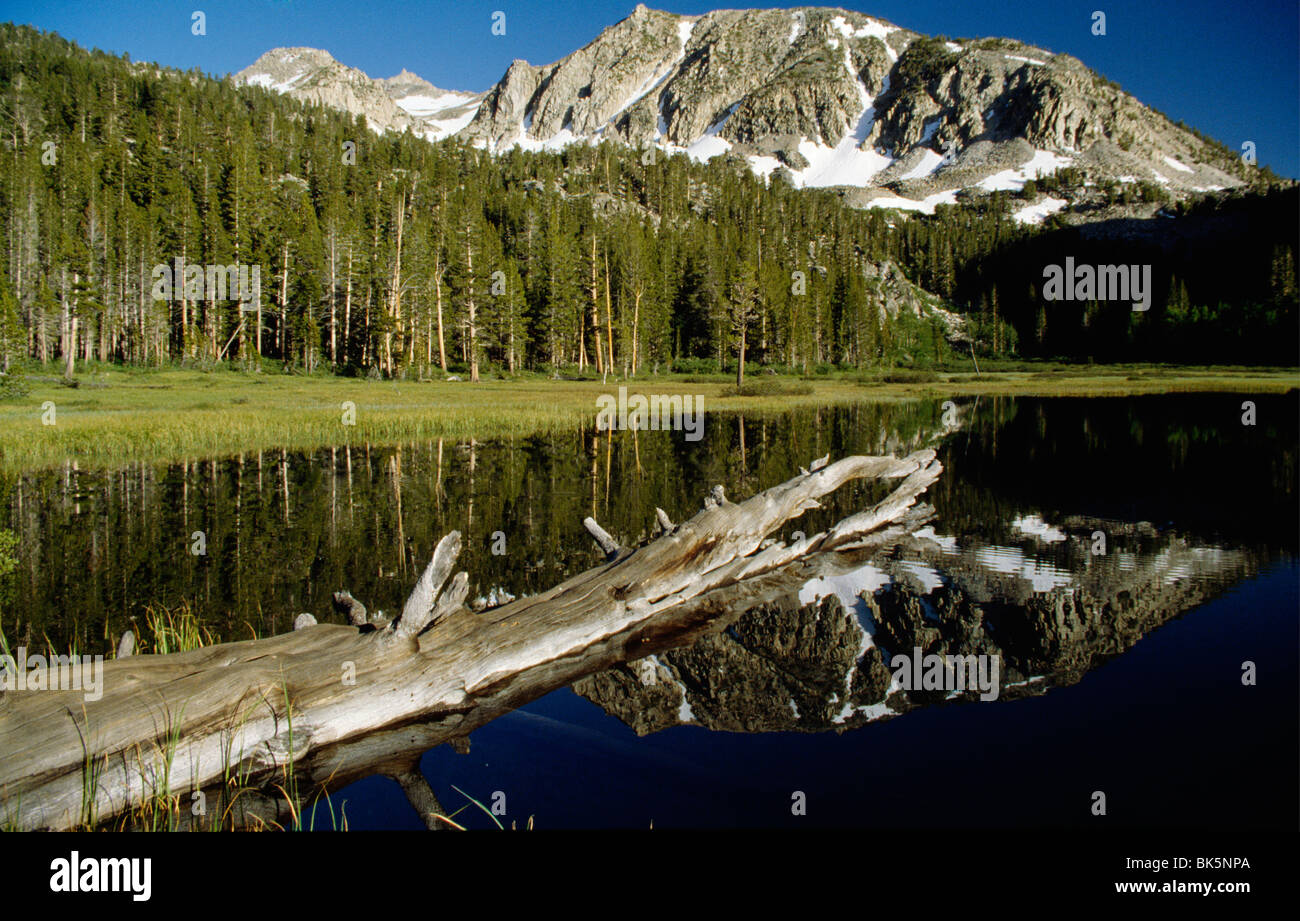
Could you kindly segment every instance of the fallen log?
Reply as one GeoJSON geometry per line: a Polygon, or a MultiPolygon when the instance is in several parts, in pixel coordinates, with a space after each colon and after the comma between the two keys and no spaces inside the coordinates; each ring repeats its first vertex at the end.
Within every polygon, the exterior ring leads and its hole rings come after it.
{"type": "Polygon", "coordinates": [[[431,827],[436,799],[411,776],[421,751],[458,738],[510,710],[592,672],[653,652],[760,602],[817,558],[900,540],[929,517],[915,502],[942,472],[933,449],[901,457],[848,457],[831,465],[819,458],[805,473],[741,502],[731,502],[717,486],[705,498],[703,510],[677,526],[658,511],[659,535],[636,549],[623,548],[591,519],[586,525],[607,556],[607,561],[544,592],[474,614],[465,606],[469,578],[463,571],[448,580],[460,550],[460,533],[444,536],[399,616],[387,623],[367,622],[363,605],[341,592],[335,606],[348,612],[349,626],[301,622],[292,633],[166,655],[133,655],[104,663],[101,698],[89,701],[80,691],[10,691],[0,695],[0,825],[28,829],[68,829],[92,825],[238,779],[248,789],[291,781],[327,790],[371,772],[397,778],[431,827]],[[767,536],[852,479],[904,479],[883,502],[790,546],[767,536]]]}

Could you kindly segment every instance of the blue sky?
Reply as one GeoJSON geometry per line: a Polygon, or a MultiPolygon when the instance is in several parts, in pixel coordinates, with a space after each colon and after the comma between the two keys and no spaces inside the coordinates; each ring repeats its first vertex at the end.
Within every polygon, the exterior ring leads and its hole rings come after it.
{"type": "MultiPolygon", "coordinates": [[[[272,46],[303,45],[323,48],[343,62],[377,77],[390,76],[404,67],[445,88],[483,90],[497,80],[515,57],[546,64],[593,39],[602,29],[632,12],[634,0],[363,0],[157,0],[54,2],[50,0],[0,0],[0,18],[57,32],[86,46],[217,75],[240,70],[272,46]],[[207,35],[191,36],[191,12],[197,8],[207,15],[207,35]],[[490,17],[496,9],[506,12],[506,35],[493,36],[490,17]]],[[[1300,4],[1295,0],[1046,0],[845,0],[836,3],[923,33],[956,37],[1007,36],[1076,56],[1144,102],[1240,150],[1243,140],[1255,141],[1260,161],[1285,176],[1300,177],[1300,4]],[[1091,35],[1091,13],[1099,8],[1107,14],[1107,35],[1091,35]]],[[[698,14],[719,6],[788,7],[796,3],[661,0],[647,5],[677,13],[698,14]]]]}

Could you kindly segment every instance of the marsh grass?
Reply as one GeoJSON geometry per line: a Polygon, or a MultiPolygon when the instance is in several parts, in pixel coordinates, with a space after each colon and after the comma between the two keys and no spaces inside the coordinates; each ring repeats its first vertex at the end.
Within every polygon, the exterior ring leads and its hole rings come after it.
{"type": "MultiPolygon", "coordinates": [[[[169,711],[158,737],[151,743],[153,757],[146,756],[145,749],[137,745],[134,752],[137,770],[148,786],[140,802],[110,820],[100,816],[98,806],[101,778],[110,760],[107,754],[95,756],[85,730],[88,725],[84,708],[80,719],[74,721],[82,745],[81,800],[77,829],[83,831],[174,831],[180,828],[184,794],[194,792],[173,790],[172,771],[182,741],[183,705],[174,718],[169,711]]],[[[320,801],[324,799],[330,829],[348,831],[345,800],[337,813],[327,791],[321,790],[305,801],[292,755],[294,742],[294,711],[286,683],[282,682],[289,757],[281,767],[279,777],[269,784],[283,796],[289,816],[289,827],[264,822],[254,828],[261,830],[315,830],[320,801]]],[[[166,654],[200,648],[215,643],[213,636],[201,625],[187,601],[174,608],[154,604],[146,608],[145,624],[149,631],[140,640],[153,654],[166,654]]],[[[241,830],[234,823],[236,801],[243,795],[263,792],[264,786],[252,783],[251,764],[234,764],[233,744],[252,711],[245,711],[225,733],[222,754],[222,778],[212,821],[191,823],[194,830],[227,831],[241,830]]],[[[0,832],[19,830],[20,800],[0,799],[0,832]]],[[[0,654],[11,655],[7,637],[0,626],[0,654]]],[[[46,636],[47,645],[53,654],[53,645],[46,636]]]]}
{"type": "MultiPolygon", "coordinates": [[[[343,801],[340,805],[340,813],[338,817],[335,816],[333,805],[328,793],[324,793],[323,797],[329,810],[330,826],[333,831],[348,831],[348,825],[346,813],[347,800],[343,801]]],[[[316,810],[323,796],[317,796],[312,803],[309,830],[315,830],[315,822],[316,810]]]]}
{"type": "MultiPolygon", "coordinates": [[[[462,831],[468,830],[465,826],[455,821],[456,817],[472,806],[476,807],[486,815],[495,825],[498,830],[504,830],[504,827],[496,816],[486,807],[482,803],[454,785],[451,788],[468,801],[458,809],[448,815],[434,814],[433,817],[455,830],[462,831]]],[[[534,830],[534,817],[530,815],[526,824],[526,830],[534,830]]],[[[517,830],[517,825],[512,821],[511,830],[517,830]]]]}
{"type": "Polygon", "coordinates": [[[1297,369],[1192,368],[1130,365],[1098,366],[1019,362],[982,368],[981,376],[960,363],[924,373],[925,381],[883,379],[901,371],[831,372],[807,383],[786,374],[769,378],[781,391],[736,394],[730,381],[670,374],[644,375],[631,380],[548,380],[535,377],[467,383],[442,381],[374,381],[358,378],[245,373],[240,371],[146,370],[98,366],[82,376],[83,386],[70,390],[51,378],[30,375],[31,392],[0,404],[0,427],[6,434],[0,449],[0,472],[47,468],[71,462],[99,469],[139,461],[166,462],[275,449],[303,451],[331,445],[385,445],[440,438],[483,440],[534,435],[592,425],[597,411],[596,398],[625,384],[631,392],[669,395],[704,394],[707,412],[780,412],[798,407],[923,397],[933,388],[946,397],[979,394],[1104,395],[1217,390],[1276,393],[1300,386],[1297,369]],[[42,406],[48,400],[56,405],[55,425],[42,425],[42,406]],[[343,425],[343,402],[356,404],[355,425],[343,425]]]}
{"type": "Polygon", "coordinates": [[[933,370],[911,369],[894,369],[882,373],[877,380],[882,383],[897,384],[924,383],[932,383],[937,382],[941,379],[939,373],[933,370]]]}
{"type": "MultiPolygon", "coordinates": [[[[216,788],[204,791],[213,794],[213,802],[206,802],[204,813],[186,826],[181,820],[181,810],[186,808],[185,792],[194,800],[193,791],[173,790],[172,770],[181,739],[183,708],[173,721],[170,716],[153,750],[155,758],[146,760],[142,749],[137,745],[136,758],[141,775],[150,779],[150,788],[141,802],[110,822],[100,822],[92,812],[86,815],[80,830],[175,831],[185,826],[192,831],[311,831],[317,829],[317,817],[322,799],[325,805],[319,828],[340,831],[348,831],[347,801],[342,801],[337,812],[328,792],[322,789],[309,798],[304,798],[292,754],[282,764],[276,777],[267,783],[254,783],[249,763],[234,764],[232,744],[252,711],[247,711],[226,731],[222,755],[222,780],[216,788]],[[263,796],[268,788],[279,792],[288,816],[288,825],[255,817],[249,825],[236,825],[236,806],[241,797],[249,795],[263,796]]],[[[293,709],[286,683],[281,681],[281,690],[285,704],[285,721],[288,749],[291,754],[294,746],[293,709]]],[[[98,783],[96,774],[86,784],[98,783]]]]}
{"type": "Polygon", "coordinates": [[[162,770],[155,771],[147,770],[138,747],[137,754],[141,775],[149,778],[151,787],[141,803],[131,811],[132,825],[139,830],[152,831],[174,831],[178,828],[181,805],[181,793],[172,790],[172,770],[181,738],[180,726],[183,721],[184,705],[174,719],[169,711],[166,715],[166,724],[160,737],[154,744],[162,770]]]}
{"type": "Polygon", "coordinates": [[[161,604],[151,604],[145,607],[144,619],[147,630],[137,637],[142,652],[161,654],[189,651],[213,644],[214,639],[211,633],[201,622],[188,601],[183,601],[173,609],[161,604]]]}
{"type": "MultiPolygon", "coordinates": [[[[191,822],[188,827],[195,831],[312,831],[324,829],[349,831],[346,799],[336,808],[327,790],[322,788],[305,798],[294,760],[294,708],[286,683],[281,681],[288,756],[279,769],[279,776],[266,784],[254,784],[249,763],[234,764],[233,743],[251,711],[247,711],[225,732],[222,754],[222,778],[212,811],[214,820],[191,822]],[[241,795],[263,794],[268,787],[279,792],[289,817],[287,825],[255,818],[251,826],[238,826],[235,821],[235,806],[241,795]],[[325,812],[319,811],[323,800],[325,812]]],[[[137,772],[146,780],[146,790],[140,802],[109,820],[99,814],[99,795],[102,776],[110,761],[107,753],[96,757],[86,733],[88,724],[84,710],[75,724],[82,744],[81,803],[77,831],[175,831],[183,827],[181,817],[187,791],[173,789],[173,768],[181,743],[184,705],[174,717],[168,712],[158,737],[151,744],[152,757],[146,755],[146,748],[137,744],[134,751],[137,772]]],[[[0,832],[20,830],[21,799],[0,799],[0,832]]],[[[454,829],[465,830],[454,818],[472,805],[488,816],[499,830],[503,827],[495,815],[479,801],[455,786],[452,788],[469,802],[448,816],[435,816],[454,829]]],[[[169,635],[185,636],[185,631],[176,631],[177,618],[159,621],[169,635]]],[[[8,640],[0,629],[0,648],[8,654],[8,640]]],[[[531,816],[526,828],[533,829],[531,816]]]]}
{"type": "Polygon", "coordinates": [[[17,832],[22,830],[17,818],[14,817],[21,814],[21,797],[17,797],[11,802],[7,800],[3,803],[4,812],[3,818],[0,818],[0,833],[13,832],[17,832]]]}
{"type": "MultiPolygon", "coordinates": [[[[454,790],[489,817],[496,826],[498,830],[503,830],[503,826],[495,815],[480,802],[472,797],[456,786],[452,785],[452,789],[454,790]]],[[[452,815],[457,814],[469,806],[465,806],[452,815]]]]}
{"type": "Polygon", "coordinates": [[[83,753],[81,773],[81,803],[79,819],[83,828],[93,828],[99,824],[97,805],[100,779],[104,768],[107,764],[107,754],[95,759],[84,730],[89,727],[83,703],[82,718],[78,723],[73,717],[74,725],[78,733],[83,753]]]}
{"type": "Polygon", "coordinates": [[[290,811],[292,830],[299,831],[303,830],[302,821],[302,803],[299,793],[294,754],[293,709],[286,682],[282,678],[281,687],[285,708],[285,718],[287,725],[287,749],[288,753],[283,769],[283,783],[276,785],[284,797],[290,811]]]}

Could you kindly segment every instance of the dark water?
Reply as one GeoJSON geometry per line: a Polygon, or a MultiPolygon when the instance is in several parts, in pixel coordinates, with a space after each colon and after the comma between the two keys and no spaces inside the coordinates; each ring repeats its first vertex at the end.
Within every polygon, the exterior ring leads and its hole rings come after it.
{"type": "MultiPolygon", "coordinates": [[[[1257,397],[1258,425],[1241,425],[1241,396],[1190,395],[1125,399],[987,399],[962,402],[955,430],[940,403],[877,405],[766,417],[711,416],[698,444],[666,432],[575,433],[498,443],[334,448],[303,455],[267,453],[173,466],[144,465],[104,474],[68,468],[9,480],[7,526],[20,534],[18,570],[4,587],[2,625],[11,641],[100,649],[153,607],[189,607],[218,639],[283,632],[302,610],[332,621],[328,595],[345,587],[372,608],[398,608],[439,536],[456,527],[467,536],[462,560],[476,594],[537,592],[599,560],[580,523],[591,514],[627,545],[649,536],[655,505],[687,518],[715,482],[737,498],[782,481],[815,456],[908,451],[935,443],[946,472],[927,497],[937,509],[932,531],[950,551],[873,561],[894,579],[875,609],[877,645],[903,648],[947,610],[978,604],[1022,688],[993,703],[917,700],[895,719],[836,721],[839,698],[823,691],[845,678],[843,664],[808,656],[798,663],[728,641],[659,657],[692,712],[658,711],[632,672],[553,693],[472,733],[468,755],[443,747],[426,754],[422,768],[446,808],[466,805],[453,785],[485,803],[504,793],[506,820],[552,827],[814,825],[1294,825],[1296,812],[1297,550],[1297,397],[1257,397]],[[691,679],[692,656],[733,661],[744,679],[725,694],[691,679]],[[1084,626],[1052,619],[1054,599],[1077,589],[1106,611],[1084,626]],[[1095,790],[1108,794],[1106,818],[1088,813],[1095,790]],[[915,598],[926,614],[916,627],[901,614],[915,598]],[[1241,685],[1246,659],[1258,669],[1258,685],[1241,685]],[[1088,552],[1096,532],[1106,534],[1107,554],[1088,552]],[[796,790],[807,801],[807,815],[791,815],[796,790]],[[747,663],[775,661],[771,675],[747,663]],[[206,553],[190,552],[202,531],[206,553]]],[[[337,792],[352,828],[421,827],[395,782],[376,776],[337,792]]],[[[808,533],[866,505],[881,490],[861,485],[798,523],[808,533]]],[[[471,806],[457,820],[484,828],[490,819],[471,806]]]]}

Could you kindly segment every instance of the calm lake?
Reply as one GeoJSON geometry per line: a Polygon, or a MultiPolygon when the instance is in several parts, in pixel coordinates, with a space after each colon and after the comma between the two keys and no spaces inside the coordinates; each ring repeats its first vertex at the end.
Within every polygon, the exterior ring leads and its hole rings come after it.
{"type": "MultiPolygon", "coordinates": [[[[938,401],[854,406],[773,416],[709,415],[698,443],[672,432],[581,432],[489,443],[436,442],[381,448],[352,443],[305,454],[273,452],[97,472],[66,467],[0,480],[8,508],[0,524],[19,533],[19,566],[0,596],[9,644],[106,652],[125,628],[145,634],[150,612],[192,610],[215,641],[286,632],[301,611],[339,623],[329,597],[345,587],[372,609],[397,612],[441,535],[459,528],[473,597],[493,600],[540,591],[601,561],[581,522],[589,514],[627,546],[650,537],[657,505],[677,521],[691,516],[714,483],[737,499],[784,481],[816,457],[905,452],[935,444],[945,472],[926,498],[936,509],[922,546],[901,547],[839,576],[809,583],[784,611],[747,614],[722,634],[576,682],[474,731],[466,754],[444,746],[425,754],[421,767],[448,811],[476,800],[505,806],[503,821],[545,827],[1186,825],[1294,828],[1298,759],[1295,697],[1300,599],[1297,474],[1300,396],[1256,397],[1257,425],[1242,425],[1242,396],[1199,394],[1133,398],[963,400],[955,415],[938,401]],[[928,690],[872,697],[864,650],[882,659],[917,647],[1001,655],[1002,694],[984,702],[928,690]],[[1107,816],[1091,815],[1094,790],[1106,793],[1107,816]],[[1257,681],[1242,684],[1247,661],[1257,681]]],[[[332,794],[352,829],[424,827],[394,781],[376,775],[332,794]]],[[[794,524],[810,534],[883,496],[885,486],[855,485],[794,524]]],[[[471,805],[456,821],[489,828],[491,819],[471,805]]]]}

